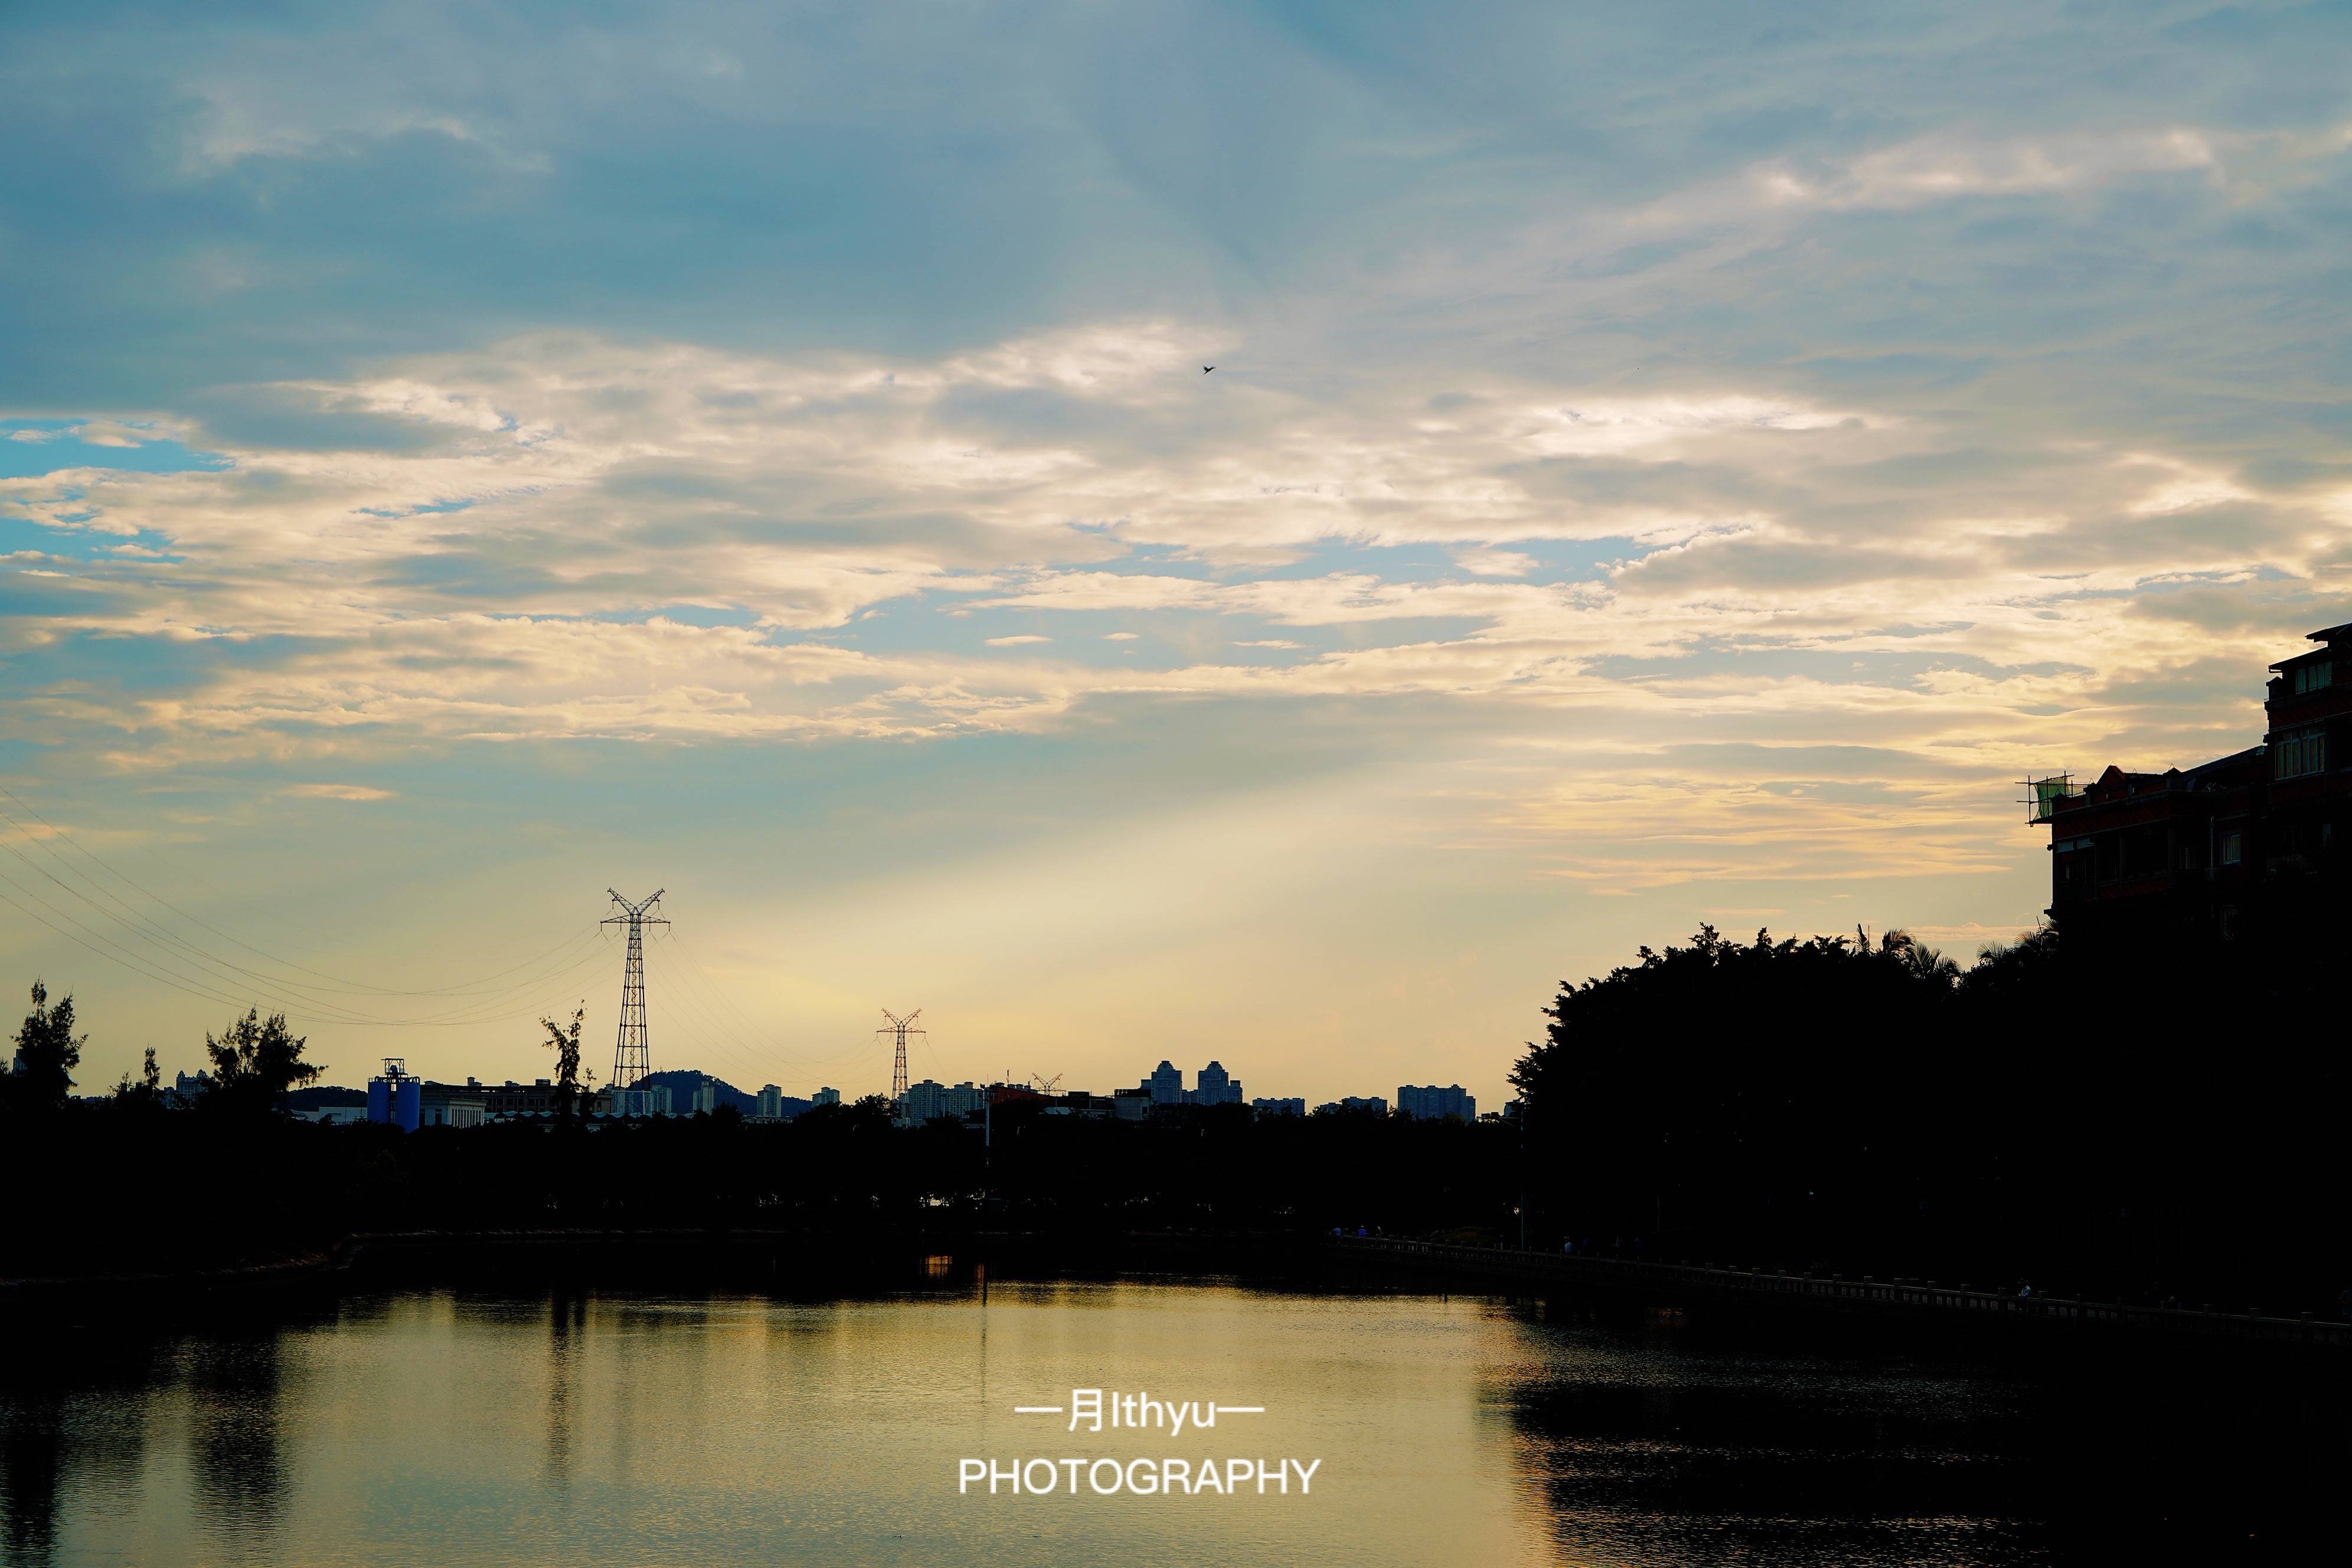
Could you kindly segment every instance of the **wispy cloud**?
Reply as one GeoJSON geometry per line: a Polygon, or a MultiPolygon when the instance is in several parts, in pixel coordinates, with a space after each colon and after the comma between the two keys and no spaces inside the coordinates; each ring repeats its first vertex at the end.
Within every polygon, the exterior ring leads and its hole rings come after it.
{"type": "Polygon", "coordinates": [[[362,785],[324,783],[307,783],[286,786],[279,793],[289,797],[324,799],[354,802],[372,802],[392,799],[394,792],[362,785]]]}

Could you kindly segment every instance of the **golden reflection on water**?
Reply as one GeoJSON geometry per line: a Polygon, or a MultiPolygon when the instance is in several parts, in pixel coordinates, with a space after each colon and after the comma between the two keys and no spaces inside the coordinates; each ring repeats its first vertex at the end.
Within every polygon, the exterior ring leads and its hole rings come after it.
{"type": "Polygon", "coordinates": [[[430,1291],[352,1302],[329,1321],[231,1338],[191,1337],[136,1386],[84,1392],[42,1408],[10,1404],[11,1431],[47,1429],[46,1475],[25,1473],[37,1437],[7,1451],[10,1561],[76,1563],[1023,1563],[1300,1560],[1349,1541],[1351,1561],[1378,1563],[1542,1562],[1547,1551],[1513,1470],[1507,1428],[1480,1405],[1479,1372],[1517,1332],[1496,1308],[1456,1300],[1269,1296],[1227,1287],[995,1283],[990,1290],[824,1302],[560,1293],[524,1302],[430,1291]],[[1321,1458],[1314,1490],[1305,1497],[959,1496],[959,1459],[1161,1455],[1321,1458]],[[1013,1415],[1015,1404],[1066,1404],[1080,1385],[1266,1408],[1182,1436],[1069,1431],[1063,1418],[1013,1415]],[[131,1484],[101,1485],[101,1463],[129,1469],[131,1484]]]}
{"type": "Polygon", "coordinates": [[[0,1388],[0,1539],[10,1563],[397,1564],[1348,1563],[1362,1564],[1992,1563],[2041,1560],[2016,1382],[1967,1364],[1939,1369],[1892,1357],[1705,1343],[1674,1316],[1612,1321],[1482,1298],[1282,1292],[1215,1284],[994,1282],[983,1294],[971,1272],[915,1292],[826,1301],[562,1290],[525,1298],[424,1291],[350,1300],[319,1321],[184,1337],[0,1388]],[[1307,1496],[959,1495],[959,1460],[1039,1458],[1320,1459],[1307,1496]],[[1265,1407],[1184,1435],[1069,1431],[1066,1416],[1014,1415],[1015,1405],[1068,1405],[1075,1388],[1147,1392],[1158,1398],[1265,1407]]]}

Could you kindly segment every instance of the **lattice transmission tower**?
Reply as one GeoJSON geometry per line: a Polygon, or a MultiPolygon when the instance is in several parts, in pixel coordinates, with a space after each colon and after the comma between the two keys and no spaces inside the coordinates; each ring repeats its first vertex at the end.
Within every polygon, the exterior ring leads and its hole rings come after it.
{"type": "Polygon", "coordinates": [[[908,1040],[909,1034],[927,1035],[927,1030],[915,1026],[915,1020],[920,1016],[921,1009],[918,1009],[902,1019],[886,1009],[881,1010],[888,1023],[876,1031],[877,1035],[894,1035],[896,1049],[891,1093],[893,1100],[903,1101],[908,1092],[908,1040]]]}
{"type": "Polygon", "coordinates": [[[664,889],[635,904],[608,888],[611,900],[623,911],[599,922],[604,925],[624,924],[626,929],[626,953],[616,1050],[610,1088],[616,1090],[632,1087],[651,1071],[645,993],[643,950],[643,926],[649,924],[667,926],[667,920],[649,913],[663,895],[664,889]]]}

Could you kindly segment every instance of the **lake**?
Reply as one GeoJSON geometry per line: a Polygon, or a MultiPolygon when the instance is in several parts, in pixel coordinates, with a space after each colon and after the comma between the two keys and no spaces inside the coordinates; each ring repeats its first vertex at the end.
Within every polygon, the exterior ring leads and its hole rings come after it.
{"type": "Polygon", "coordinates": [[[2261,1555],[2303,1530],[2345,1460],[2340,1381],[2292,1363],[2182,1367],[2181,1358],[1885,1345],[1843,1321],[1767,1324],[1480,1297],[1145,1279],[982,1282],[941,1260],[909,1287],[818,1301],[740,1294],[423,1289],[351,1296],[311,1312],[126,1339],[120,1331],[13,1337],[0,1401],[5,1546],[11,1563],[395,1564],[1528,1563],[1988,1563],[2103,1560],[2125,1546],[2198,1547],[2207,1560],[2261,1555]],[[1080,1389],[1099,1391],[1104,1426],[1070,1428],[1080,1389]]]}

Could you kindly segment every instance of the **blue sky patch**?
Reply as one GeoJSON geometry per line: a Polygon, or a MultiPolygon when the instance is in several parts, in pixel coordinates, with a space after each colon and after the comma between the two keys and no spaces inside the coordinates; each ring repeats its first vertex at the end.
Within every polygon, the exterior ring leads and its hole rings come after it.
{"type": "Polygon", "coordinates": [[[0,479],[35,478],[61,470],[83,468],[109,468],[148,473],[167,473],[227,468],[232,460],[219,454],[192,451],[176,440],[162,437],[140,439],[133,444],[91,441],[76,433],[90,426],[88,420],[0,420],[0,479]]]}

